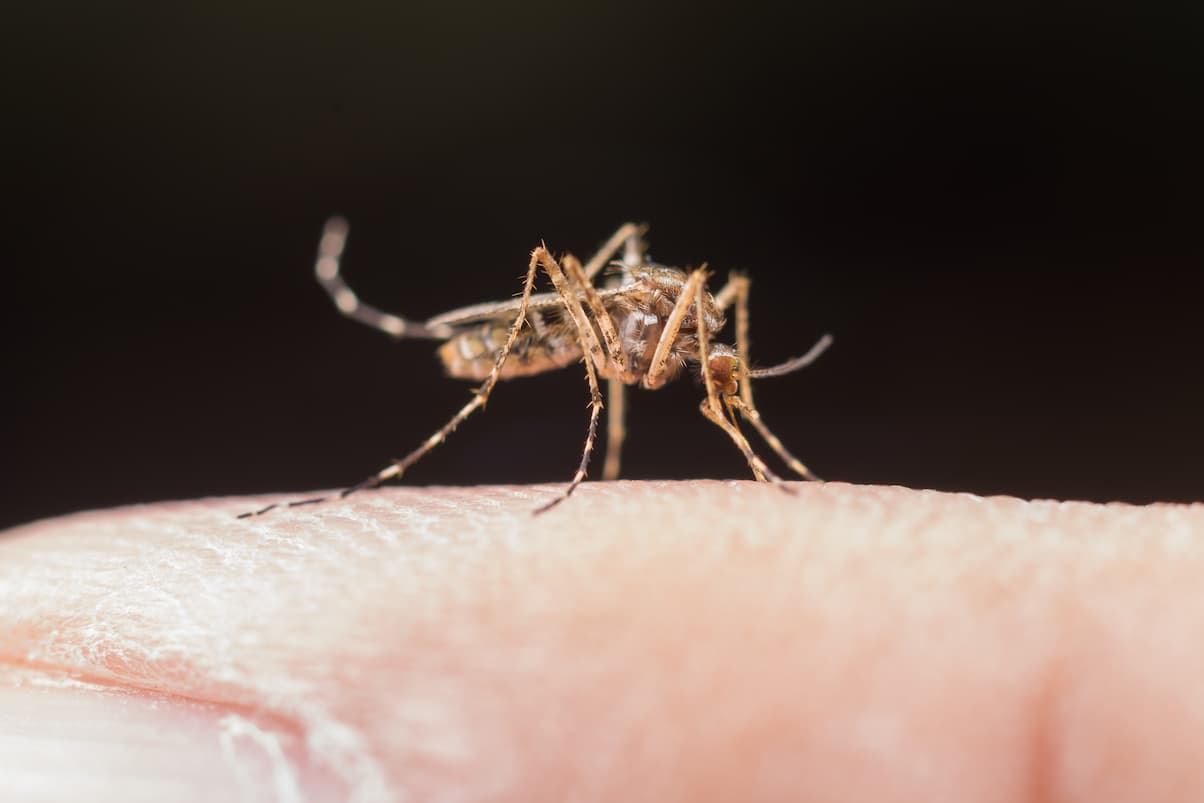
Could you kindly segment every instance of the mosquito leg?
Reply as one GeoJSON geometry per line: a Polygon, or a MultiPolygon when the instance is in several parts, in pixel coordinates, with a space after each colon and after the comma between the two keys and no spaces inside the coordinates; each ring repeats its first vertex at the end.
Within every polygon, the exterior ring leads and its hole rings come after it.
{"type": "Polygon", "coordinates": [[[747,420],[753,425],[761,436],[770,446],[794,472],[805,479],[822,482],[821,478],[816,475],[782,445],[780,441],[768,428],[757,409],[746,404],[742,399],[733,398],[728,401],[747,420]]]}
{"type": "Polygon", "coordinates": [[[742,274],[733,272],[729,276],[728,282],[718,291],[713,296],[715,306],[721,311],[725,310],[736,298],[738,294],[742,292],[747,293],[749,281],[747,277],[742,274]]]}
{"type": "Polygon", "coordinates": [[[724,431],[742,453],[754,475],[755,479],[760,482],[772,482],[780,485],[785,490],[791,490],[783,482],[752,449],[746,438],[727,418],[722,412],[716,412],[711,406],[708,400],[703,400],[700,406],[700,410],[705,417],[724,431]]]}
{"type": "Polygon", "coordinates": [[[609,378],[608,383],[608,410],[606,454],[602,477],[603,481],[613,481],[619,478],[622,446],[625,438],[625,400],[626,386],[619,378],[609,378]]]}
{"type": "Polygon", "coordinates": [[[444,339],[454,333],[448,326],[430,326],[409,320],[387,313],[363,303],[341,276],[341,259],[347,239],[349,225],[343,217],[332,217],[324,226],[315,263],[315,273],[319,282],[343,315],[398,339],[409,338],[444,339]]]}
{"type": "Polygon", "coordinates": [[[707,395],[701,405],[703,415],[723,430],[741,451],[758,481],[782,482],[753,451],[747,440],[728,416],[722,404],[711,373],[707,357],[709,346],[704,314],[705,270],[696,270],[689,276],[668,318],[654,354],[644,386],[654,390],[664,384],[664,375],[673,344],[677,339],[683,319],[690,306],[695,305],[697,319],[701,324],[697,329],[700,353],[699,359],[707,395]]]}
{"type": "Polygon", "coordinates": [[[646,262],[647,244],[642,235],[646,233],[647,225],[642,226],[626,240],[623,256],[620,260],[626,268],[638,267],[646,262]]]}
{"type": "MultiPolygon", "coordinates": [[[[586,279],[579,284],[590,287],[594,275],[603,267],[619,247],[625,246],[624,263],[631,267],[639,264],[643,257],[644,244],[639,236],[647,227],[626,223],[590,261],[588,270],[581,270],[586,279]]],[[[454,309],[434,316],[421,325],[434,332],[447,330],[451,327],[483,320],[517,309],[515,302],[507,300],[476,304],[454,309]]],[[[563,307],[563,298],[559,292],[533,294],[528,305],[529,323],[533,316],[529,313],[563,307]]],[[[621,283],[620,277],[611,277],[608,288],[618,287],[621,283]]]]}
{"type": "Polygon", "coordinates": [[[625,257],[625,262],[633,256],[632,251],[638,251],[642,257],[642,247],[640,240],[641,235],[647,231],[647,226],[642,224],[626,223],[619,228],[584,266],[584,272],[590,284],[598,272],[602,270],[610,261],[620,248],[627,247],[628,253],[625,257]]]}
{"type": "MultiPolygon", "coordinates": [[[[762,437],[794,472],[806,479],[819,481],[818,477],[786,449],[778,438],[768,429],[754,403],[752,398],[749,349],[749,301],[750,281],[745,275],[734,275],[714,297],[716,306],[722,310],[734,301],[736,306],[736,327],[737,353],[741,363],[740,399],[728,399],[731,406],[738,410],[744,418],[750,422],[762,437]]],[[[801,367],[819,355],[830,342],[830,337],[824,337],[811,352],[799,361],[801,367]]]]}
{"type": "Polygon", "coordinates": [[[772,472],[764,462],[752,449],[750,445],[735,423],[729,405],[730,399],[725,395],[721,396],[714,382],[710,369],[709,352],[709,335],[705,323],[703,294],[705,286],[700,282],[694,288],[692,300],[695,305],[696,317],[700,324],[697,329],[701,369],[707,396],[700,408],[704,416],[721,428],[741,451],[758,481],[771,481],[784,488],[781,478],[772,472]]]}
{"type": "MultiPolygon", "coordinates": [[[[567,488],[558,496],[546,504],[536,509],[533,513],[538,514],[548,511],[569,497],[585,478],[589,462],[594,446],[598,418],[603,405],[598,383],[597,373],[591,360],[587,358],[584,362],[591,393],[590,410],[590,415],[586,439],[580,463],[574,476],[567,488]]],[[[585,345],[582,341],[582,348],[584,353],[585,345]]],[[[584,340],[579,334],[579,339],[584,340]]]]}
{"type": "MultiPolygon", "coordinates": [[[[607,404],[607,440],[606,455],[602,477],[603,481],[615,481],[620,477],[622,449],[626,434],[625,427],[626,409],[626,385],[620,378],[612,377],[608,379],[607,404]]],[[[646,245],[641,236],[642,232],[637,232],[627,239],[622,260],[627,268],[637,267],[644,262],[646,250],[646,245]]],[[[612,275],[607,278],[606,285],[607,289],[613,289],[622,285],[622,276],[612,275]]]]}
{"type": "Polygon", "coordinates": [[[597,291],[584,271],[578,260],[569,253],[563,258],[564,268],[571,280],[576,286],[576,290],[588,305],[604,342],[609,362],[622,378],[627,379],[626,360],[616,326],[597,291]]]}
{"type": "Polygon", "coordinates": [[[705,271],[699,269],[689,276],[665,323],[648,368],[647,372],[641,381],[642,386],[647,389],[658,389],[667,382],[666,370],[685,315],[693,301],[696,289],[704,284],[706,276],[705,271]]]}
{"type": "Polygon", "coordinates": [[[375,487],[392,478],[398,477],[427,453],[440,444],[470,415],[476,410],[484,407],[525,320],[528,302],[531,295],[537,270],[543,260],[551,258],[543,246],[532,251],[518,312],[491,372],[478,389],[471,400],[441,428],[409,454],[352,486],[332,495],[301,500],[282,504],[276,503],[255,511],[242,514],[238,518],[246,518],[263,514],[278,507],[293,507],[319,503],[346,497],[359,491],[375,487]]]}
{"type": "MultiPolygon", "coordinates": [[[[582,305],[580,291],[584,288],[593,289],[583,274],[580,263],[570,254],[563,259],[568,273],[567,277],[560,265],[545,250],[540,257],[540,264],[561,296],[570,317],[574,323],[582,350],[591,394],[589,426],[581,460],[578,469],[569,485],[561,495],[535,510],[536,514],[545,512],[569,497],[584,479],[595,440],[598,417],[603,406],[595,364],[610,370],[612,365],[598,340],[582,305]]],[[[610,325],[613,333],[613,323],[599,301],[599,321],[604,320],[610,325]]]]}
{"type": "MultiPolygon", "coordinates": [[[[704,313],[703,297],[705,292],[705,272],[700,270],[689,277],[678,303],[684,300],[689,304],[695,305],[698,354],[706,395],[705,403],[708,409],[721,419],[728,423],[719,402],[719,395],[710,369],[709,356],[709,334],[704,313]],[[695,277],[699,277],[699,281],[695,282],[695,277]]],[[[673,314],[678,311],[676,305],[673,314]]]]}
{"type": "MultiPolygon", "coordinates": [[[[611,364],[608,359],[607,353],[597,339],[593,327],[585,313],[577,289],[554,258],[542,247],[539,263],[551,280],[556,290],[560,295],[565,308],[577,331],[582,344],[583,351],[599,370],[608,377],[612,375],[611,364]]],[[[574,257],[568,256],[565,261],[574,265],[579,272],[580,266],[574,257]]]]}
{"type": "MultiPolygon", "coordinates": [[[[729,277],[729,281],[714,297],[716,306],[721,312],[734,301],[736,305],[736,351],[743,372],[750,365],[749,310],[748,302],[750,287],[750,281],[747,276],[737,274],[729,277]]],[[[751,383],[747,375],[740,383],[741,398],[749,408],[753,408],[751,383]]]]}

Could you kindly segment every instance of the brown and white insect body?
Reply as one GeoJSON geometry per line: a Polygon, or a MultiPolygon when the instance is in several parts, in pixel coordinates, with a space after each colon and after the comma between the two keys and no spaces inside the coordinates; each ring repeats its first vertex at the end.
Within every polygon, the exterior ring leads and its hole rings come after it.
{"type": "MultiPolygon", "coordinates": [[[[566,367],[581,360],[581,347],[571,330],[564,328],[560,331],[543,333],[533,329],[522,329],[512,346],[508,357],[498,374],[498,379],[504,380],[533,375],[566,367]]],[[[510,326],[495,322],[491,322],[455,335],[436,351],[449,377],[480,381],[488,377],[508,336],[510,326]]]]}
{"type": "MultiPolygon", "coordinates": [[[[584,363],[591,394],[589,427],[580,465],[566,491],[536,511],[545,511],[569,496],[585,476],[603,403],[597,379],[608,379],[609,403],[607,458],[602,478],[617,478],[624,431],[624,390],[629,384],[655,390],[678,377],[688,366],[696,366],[707,391],[700,411],[724,431],[741,451],[758,481],[782,482],[753,450],[737,424],[740,417],[750,423],[794,472],[807,479],[817,479],[767,428],[753,403],[750,379],[788,374],[809,364],[832,342],[827,334],[805,355],[772,368],[748,369],[748,278],[736,275],[714,296],[706,288],[706,268],[685,271],[648,262],[642,238],[645,228],[631,223],[621,227],[585,266],[570,254],[557,261],[543,244],[532,251],[520,300],[482,303],[448,312],[419,324],[364,305],[341,278],[340,261],[348,229],[346,221],[336,217],[327,222],[319,248],[315,274],[343,314],[397,338],[444,339],[437,353],[449,376],[483,382],[471,401],[413,452],[339,494],[291,502],[287,506],[312,504],[346,496],[398,476],[443,440],[471,413],[484,406],[496,382],[584,363]],[[711,342],[726,323],[725,311],[734,304],[736,315],[736,346],[711,342]],[[540,270],[552,281],[554,292],[534,294],[535,278],[540,270]],[[609,264],[614,268],[609,284],[598,289],[593,280],[609,264]],[[622,260],[610,261],[623,248],[622,260]]],[[[279,506],[274,504],[244,516],[258,515],[279,506]]]]}

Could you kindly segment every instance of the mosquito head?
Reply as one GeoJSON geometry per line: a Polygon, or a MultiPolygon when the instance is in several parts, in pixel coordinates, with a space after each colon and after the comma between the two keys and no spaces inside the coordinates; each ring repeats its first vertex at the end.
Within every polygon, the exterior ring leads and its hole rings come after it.
{"type": "Polygon", "coordinates": [[[725,344],[717,343],[712,345],[708,358],[708,367],[712,380],[720,393],[731,396],[738,392],[738,384],[743,370],[738,356],[734,348],[725,344]]]}

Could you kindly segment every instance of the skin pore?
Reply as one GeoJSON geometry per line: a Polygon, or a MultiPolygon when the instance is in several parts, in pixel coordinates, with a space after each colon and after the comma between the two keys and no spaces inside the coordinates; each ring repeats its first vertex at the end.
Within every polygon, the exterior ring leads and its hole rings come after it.
{"type": "Polygon", "coordinates": [[[1204,638],[1204,507],[1038,502],[837,483],[793,485],[794,495],[754,482],[621,482],[583,485],[571,500],[538,517],[530,511],[560,491],[559,486],[383,489],[330,504],[237,520],[234,515],[272,500],[243,498],[167,503],[83,513],[0,533],[0,799],[180,800],[533,801],[1083,801],[1200,799],[1204,791],[1204,638]]]}

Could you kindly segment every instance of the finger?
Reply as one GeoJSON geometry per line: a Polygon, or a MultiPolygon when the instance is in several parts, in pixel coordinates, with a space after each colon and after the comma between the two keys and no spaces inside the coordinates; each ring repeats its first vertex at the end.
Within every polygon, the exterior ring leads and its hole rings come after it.
{"type": "MultiPolygon", "coordinates": [[[[240,522],[233,515],[255,505],[245,499],[176,503],[85,514],[19,528],[0,540],[0,664],[56,682],[94,683],[125,690],[138,705],[197,702],[256,736],[229,741],[212,776],[258,773],[278,790],[386,800],[432,799],[451,789],[469,799],[777,800],[1076,800],[1189,799],[1204,789],[1197,759],[1204,751],[1204,694],[1198,691],[1204,602],[1196,591],[1204,564],[1204,510],[1042,503],[835,484],[798,484],[796,496],[750,482],[586,484],[569,503],[537,518],[529,511],[559,488],[396,489],[240,522]]],[[[0,777],[21,761],[17,749],[0,752],[0,777]]]]}

